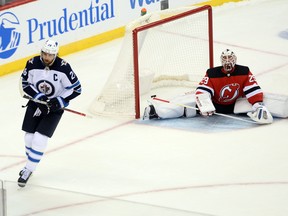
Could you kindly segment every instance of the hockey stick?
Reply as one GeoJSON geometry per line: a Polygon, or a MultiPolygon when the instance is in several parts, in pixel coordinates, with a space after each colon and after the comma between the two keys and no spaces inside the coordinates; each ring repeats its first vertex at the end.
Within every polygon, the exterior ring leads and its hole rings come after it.
{"type": "MultiPolygon", "coordinates": [[[[176,103],[163,99],[152,96],[151,97],[153,100],[157,100],[163,102],[172,104],[183,107],[196,110],[200,110],[198,108],[190,106],[184,104],[176,103]]],[[[260,124],[256,122],[251,120],[247,120],[242,118],[228,115],[220,113],[215,112],[214,114],[220,116],[233,119],[236,120],[237,120],[241,121],[255,124],[260,124]]]]}
{"type": "MultiPolygon", "coordinates": [[[[22,79],[20,76],[19,82],[19,86],[18,84],[20,94],[23,98],[33,101],[37,103],[46,104],[47,106],[47,102],[35,99],[34,99],[31,97],[25,94],[22,88],[22,79]]],[[[94,118],[92,117],[94,116],[90,115],[80,112],[70,109],[66,108],[61,108],[64,110],[78,115],[89,118],[94,118]]]]}
{"type": "MultiPolygon", "coordinates": [[[[93,118],[93,116],[77,111],[71,109],[65,108],[61,108],[65,111],[67,111],[72,113],[75,114],[79,115],[84,117],[93,118]]],[[[47,102],[35,99],[32,98],[24,94],[23,97],[24,98],[32,101],[38,103],[47,105],[47,102]]]]}

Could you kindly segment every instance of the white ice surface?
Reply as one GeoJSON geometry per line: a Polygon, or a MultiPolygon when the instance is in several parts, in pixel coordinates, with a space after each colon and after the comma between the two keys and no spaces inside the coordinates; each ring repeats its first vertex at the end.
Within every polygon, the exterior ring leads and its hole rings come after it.
{"type": "MultiPolygon", "coordinates": [[[[145,203],[220,216],[288,216],[288,210],[288,143],[287,139],[288,125],[287,119],[275,121],[272,125],[224,130],[206,131],[192,130],[158,125],[140,124],[136,121],[99,117],[89,119],[66,112],[53,138],[49,142],[47,150],[36,171],[30,179],[29,184],[49,187],[78,192],[106,196],[145,203]]],[[[219,53],[227,47],[235,51],[239,64],[248,65],[257,78],[259,83],[266,92],[288,94],[288,0],[252,0],[238,3],[229,3],[213,9],[214,19],[215,65],[218,65],[219,53]]],[[[0,78],[1,96],[0,116],[1,121],[0,146],[0,180],[17,181],[19,170],[25,165],[23,137],[21,127],[24,111],[21,107],[26,101],[19,96],[18,86],[20,71],[0,78]]],[[[88,112],[89,105],[102,88],[117,57],[122,40],[118,39],[103,45],[64,57],[70,63],[82,82],[84,94],[71,103],[70,108],[84,112],[88,112]]],[[[17,189],[15,193],[32,193],[29,185],[21,191],[17,189]]],[[[210,124],[213,128],[224,127],[216,123],[210,124]]],[[[17,208],[24,208],[25,203],[18,202],[17,208]]],[[[97,215],[97,212],[86,212],[82,215],[97,215]]],[[[77,215],[72,208],[70,215],[77,215]]],[[[45,194],[38,198],[45,199],[45,194]]]]}

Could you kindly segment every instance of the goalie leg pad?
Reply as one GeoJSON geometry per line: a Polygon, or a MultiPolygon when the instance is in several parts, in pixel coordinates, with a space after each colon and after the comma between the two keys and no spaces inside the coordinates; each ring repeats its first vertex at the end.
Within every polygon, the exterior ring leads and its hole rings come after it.
{"type": "Polygon", "coordinates": [[[172,102],[178,104],[176,103],[185,105],[188,107],[184,107],[184,113],[183,117],[187,117],[188,118],[196,116],[196,108],[195,94],[189,93],[184,93],[186,94],[180,95],[172,99],[172,102]],[[193,108],[189,108],[189,107],[193,107],[193,108]],[[194,107],[195,109],[193,109],[194,107]]]}
{"type": "MultiPolygon", "coordinates": [[[[272,116],[282,118],[288,118],[288,95],[281,95],[277,94],[265,93],[264,96],[264,102],[265,106],[270,112],[272,116]]],[[[248,101],[246,98],[239,98],[236,102],[234,109],[234,113],[236,114],[243,113],[251,112],[252,110],[252,106],[248,101]]]]}
{"type": "Polygon", "coordinates": [[[152,101],[148,101],[148,102],[150,105],[146,107],[143,116],[143,120],[148,119],[160,119],[177,118],[183,116],[184,110],[184,108],[171,104],[164,103],[162,102],[158,102],[151,100],[152,101]]]}
{"type": "MultiPolygon", "coordinates": [[[[184,111],[184,117],[187,117],[188,118],[196,116],[196,110],[194,109],[185,108],[184,111]]],[[[195,104],[196,104],[195,102],[194,106],[195,108],[195,104]]],[[[190,104],[189,106],[191,106],[190,104]]]]}
{"type": "Polygon", "coordinates": [[[158,116],[162,119],[177,118],[182,117],[184,113],[184,107],[181,107],[173,104],[160,102],[161,103],[156,102],[158,103],[153,103],[155,109],[158,116]]]}
{"type": "Polygon", "coordinates": [[[171,101],[171,103],[165,103],[160,101],[154,100],[153,99],[148,101],[149,104],[152,105],[155,110],[155,112],[160,119],[178,118],[181,117],[193,117],[197,114],[195,109],[187,108],[186,107],[177,105],[177,104],[181,104],[186,105],[190,107],[195,107],[196,105],[194,97],[196,96],[192,95],[180,95],[176,97],[174,97],[171,101]]]}

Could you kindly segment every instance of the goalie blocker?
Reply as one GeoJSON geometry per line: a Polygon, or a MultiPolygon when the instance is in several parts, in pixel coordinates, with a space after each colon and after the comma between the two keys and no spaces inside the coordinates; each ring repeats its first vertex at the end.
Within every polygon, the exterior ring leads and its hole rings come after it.
{"type": "Polygon", "coordinates": [[[206,116],[210,116],[214,114],[216,110],[213,104],[211,99],[210,94],[206,93],[203,93],[195,95],[197,105],[201,115],[206,116]]]}

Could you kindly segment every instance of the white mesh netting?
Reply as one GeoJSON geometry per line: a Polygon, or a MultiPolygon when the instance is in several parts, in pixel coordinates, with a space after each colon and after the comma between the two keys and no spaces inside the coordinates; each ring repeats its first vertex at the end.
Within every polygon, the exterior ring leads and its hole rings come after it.
{"type": "Polygon", "coordinates": [[[126,27],[126,32],[118,58],[110,75],[102,91],[93,102],[89,110],[94,114],[136,117],[135,100],[146,99],[151,90],[162,88],[180,88],[186,87],[192,90],[201,79],[209,66],[210,55],[209,50],[209,33],[208,10],[178,18],[178,15],[192,11],[196,7],[186,7],[172,10],[159,11],[152,14],[148,14],[130,23],[126,27]],[[138,53],[133,53],[133,42],[132,31],[137,27],[156,22],[161,19],[167,20],[167,18],[176,15],[177,19],[171,18],[169,22],[165,22],[160,25],[154,26],[143,31],[139,31],[137,35],[138,41],[138,53]],[[138,58],[139,72],[139,84],[140,94],[135,97],[134,66],[133,62],[134,58],[138,58]]]}

